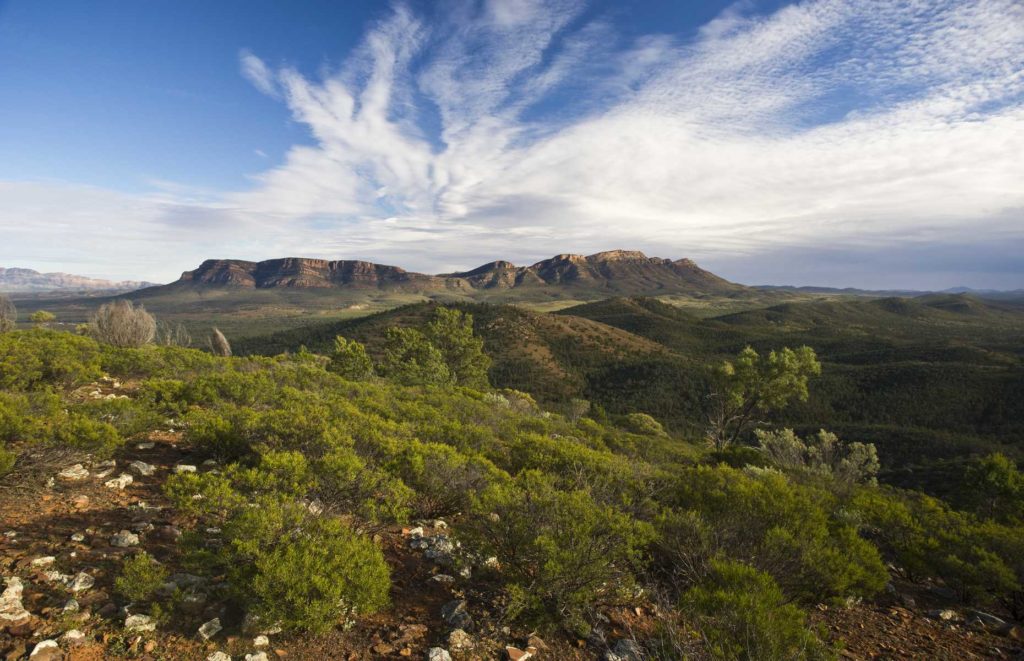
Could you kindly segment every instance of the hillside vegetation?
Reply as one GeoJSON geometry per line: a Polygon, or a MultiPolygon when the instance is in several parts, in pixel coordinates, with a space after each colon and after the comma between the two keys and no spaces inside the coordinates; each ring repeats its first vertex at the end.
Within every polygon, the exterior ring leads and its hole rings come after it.
{"type": "MultiPolygon", "coordinates": [[[[364,628],[414,604],[432,604],[437,630],[423,630],[400,644],[448,646],[457,658],[494,657],[504,645],[543,635],[557,658],[625,658],[638,649],[649,658],[831,658],[839,639],[807,618],[806,608],[856,604],[893,590],[892,583],[940,586],[959,602],[1019,618],[1024,614],[1024,479],[1012,461],[997,453],[974,461],[956,487],[956,507],[923,494],[876,485],[878,463],[873,446],[824,432],[812,436],[766,427],[755,415],[740,423],[757,432],[753,447],[724,442],[712,453],[700,438],[668,433],[654,417],[637,412],[609,413],[575,397],[553,412],[522,391],[490,387],[487,366],[509,358],[488,355],[488,347],[518,338],[526,348],[548,347],[529,358],[540,366],[578,353],[598,362],[665,358],[666,344],[580,317],[539,315],[482,306],[476,319],[451,308],[413,306],[361,327],[372,341],[368,351],[352,337],[273,357],[220,357],[192,349],[148,345],[118,348],[91,338],[42,328],[0,334],[0,467],[6,495],[33,491],[75,460],[89,467],[157,443],[188,458],[162,472],[130,464],[143,484],[151,480],[180,534],[164,545],[144,526],[115,538],[140,552],[103,557],[114,597],[81,598],[108,615],[79,624],[101,633],[145,623],[143,637],[179,636],[242,627],[284,632],[281,644],[295,644],[300,631],[322,636],[348,631],[344,645],[378,647],[364,628]],[[116,383],[111,396],[102,396],[102,383],[116,383]]],[[[790,350],[759,354],[751,348],[726,362],[707,363],[705,392],[691,395],[697,402],[715,396],[765,414],[786,408],[813,393],[819,365],[812,349],[790,350]]],[[[59,553],[58,570],[44,580],[76,584],[93,553],[59,553]]],[[[62,470],[51,490],[87,475],[96,467],[62,470]]],[[[115,491],[132,485],[131,472],[106,483],[115,491]]]]}
{"type": "MultiPolygon", "coordinates": [[[[826,364],[821,376],[815,379],[809,399],[768,417],[773,423],[811,433],[823,427],[876,444],[883,459],[885,480],[943,495],[949,473],[960,471],[971,456],[999,451],[1021,458],[1024,428],[1024,312],[1013,305],[987,302],[958,294],[918,298],[802,302],[709,318],[697,317],[689,311],[651,298],[610,299],[543,314],[508,306],[465,304],[454,307],[473,313],[475,329],[493,360],[489,375],[494,385],[526,391],[548,406],[560,410],[573,398],[583,398],[611,414],[642,412],[655,416],[672,430],[690,438],[701,438],[705,429],[709,366],[749,345],[762,351],[782,346],[811,346],[826,364]]],[[[271,355],[304,347],[326,352],[338,333],[365,343],[372,355],[380,355],[384,328],[394,325],[416,326],[425,324],[436,305],[418,304],[344,322],[315,325],[235,342],[239,352],[271,355]]]]}

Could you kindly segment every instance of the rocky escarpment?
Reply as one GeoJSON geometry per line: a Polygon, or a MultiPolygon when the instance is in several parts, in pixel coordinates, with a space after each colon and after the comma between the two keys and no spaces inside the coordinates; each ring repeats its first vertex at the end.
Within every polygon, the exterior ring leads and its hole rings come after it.
{"type": "Polygon", "coordinates": [[[744,288],[702,269],[689,259],[673,260],[647,256],[639,251],[614,250],[589,255],[561,254],[526,267],[517,267],[506,261],[491,262],[468,272],[447,274],[446,277],[465,279],[475,288],[503,288],[560,286],[593,288],[628,294],[651,293],[714,293],[719,294],[740,291],[744,288]]]}
{"type": "Polygon", "coordinates": [[[412,284],[443,286],[443,281],[431,276],[409,272],[398,267],[353,260],[333,261],[303,258],[285,258],[256,262],[237,260],[207,260],[197,269],[183,273],[179,281],[213,285],[231,285],[262,288],[278,287],[319,288],[342,286],[371,287],[412,284]]]}
{"type": "Polygon", "coordinates": [[[618,295],[697,294],[725,295],[746,290],[743,286],[732,283],[702,269],[689,259],[673,260],[647,256],[640,252],[617,250],[588,255],[562,254],[524,267],[505,261],[494,261],[468,271],[431,275],[407,271],[399,267],[352,260],[333,261],[304,258],[285,258],[256,262],[240,260],[207,260],[195,270],[184,272],[177,284],[258,288],[334,288],[397,289],[426,295],[445,292],[455,292],[471,296],[476,292],[490,292],[570,289],[575,292],[610,293],[618,295]]]}

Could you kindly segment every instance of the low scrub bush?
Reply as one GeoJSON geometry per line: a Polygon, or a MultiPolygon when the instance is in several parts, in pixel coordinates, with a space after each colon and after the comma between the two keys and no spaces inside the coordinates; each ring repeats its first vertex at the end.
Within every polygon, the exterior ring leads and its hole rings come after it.
{"type": "Polygon", "coordinates": [[[67,388],[92,380],[100,376],[99,348],[95,341],[67,333],[44,329],[35,329],[0,334],[0,390],[26,391],[48,387],[67,388]]]}
{"type": "Polygon", "coordinates": [[[140,552],[125,560],[120,573],[115,580],[114,588],[116,593],[131,602],[144,602],[149,600],[163,585],[167,579],[168,573],[167,569],[146,552],[140,552]]]}
{"type": "Polygon", "coordinates": [[[610,507],[598,505],[583,491],[568,492],[557,489],[552,478],[535,471],[527,471],[508,484],[494,485],[484,491],[474,505],[473,516],[465,525],[465,540],[468,548],[480,558],[496,557],[498,573],[510,598],[509,615],[534,624],[551,626],[559,623],[578,633],[586,633],[589,627],[587,623],[596,606],[616,602],[631,593],[634,585],[634,573],[641,565],[641,550],[654,534],[650,526],[633,520],[610,507]]]}
{"type": "Polygon", "coordinates": [[[794,605],[787,603],[782,592],[769,574],[737,562],[716,560],[711,563],[709,573],[705,580],[685,593],[679,604],[680,610],[693,618],[713,658],[758,661],[766,659],[805,660],[830,659],[835,655],[807,626],[804,613],[794,605]]]}

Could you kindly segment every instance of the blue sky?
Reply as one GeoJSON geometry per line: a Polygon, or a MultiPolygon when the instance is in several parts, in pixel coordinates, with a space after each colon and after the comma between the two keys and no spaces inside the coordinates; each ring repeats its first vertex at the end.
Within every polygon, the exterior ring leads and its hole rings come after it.
{"type": "Polygon", "coordinates": [[[1024,7],[1014,0],[898,2],[594,2],[507,0],[431,2],[102,2],[0,0],[0,264],[107,277],[169,281],[207,257],[266,258],[289,255],[368,259],[438,273],[501,258],[525,264],[555,253],[627,248],[665,257],[687,257],[741,282],[880,287],[1024,287],[1024,70],[1024,7]]]}

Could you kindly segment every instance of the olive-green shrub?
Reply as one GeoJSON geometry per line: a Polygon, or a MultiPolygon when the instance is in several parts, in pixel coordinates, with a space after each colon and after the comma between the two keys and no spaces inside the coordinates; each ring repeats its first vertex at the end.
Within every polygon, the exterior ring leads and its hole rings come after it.
{"type": "Polygon", "coordinates": [[[804,613],[794,605],[787,602],[782,592],[769,574],[738,562],[717,560],[712,562],[707,577],[683,595],[679,605],[681,611],[694,620],[713,658],[748,661],[777,660],[812,660],[833,658],[834,654],[807,625],[804,613]]]}
{"type": "Polygon", "coordinates": [[[584,491],[564,491],[557,489],[552,478],[537,471],[527,471],[508,484],[493,485],[485,490],[475,502],[472,516],[463,527],[462,534],[468,549],[479,558],[496,558],[498,576],[510,597],[509,615],[539,626],[560,624],[585,634],[589,617],[597,606],[616,602],[632,592],[636,570],[642,565],[642,549],[654,534],[650,526],[633,520],[610,507],[599,505],[584,491]]]}
{"type": "Polygon", "coordinates": [[[164,584],[168,576],[168,570],[145,551],[134,554],[124,561],[120,574],[115,579],[115,592],[131,602],[141,602],[149,600],[164,584]]]}

